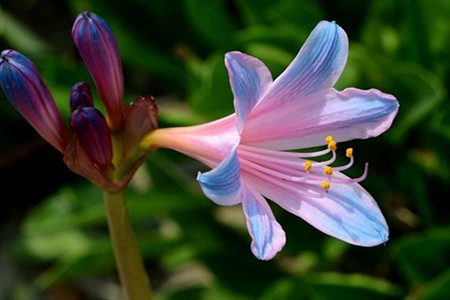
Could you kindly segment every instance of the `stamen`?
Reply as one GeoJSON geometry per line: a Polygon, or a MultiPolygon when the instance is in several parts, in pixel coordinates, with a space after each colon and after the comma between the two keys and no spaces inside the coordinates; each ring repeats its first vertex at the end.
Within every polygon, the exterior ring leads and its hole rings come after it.
{"type": "Polygon", "coordinates": [[[346,151],[346,157],[351,158],[353,157],[353,148],[347,148],[346,151]]]}
{"type": "Polygon", "coordinates": [[[304,163],[306,173],[307,172],[311,171],[312,167],[312,162],[310,161],[305,161],[304,163]]]}
{"type": "MultiPolygon", "coordinates": [[[[275,177],[279,178],[283,180],[286,180],[294,182],[305,182],[306,176],[298,177],[300,176],[292,176],[282,173],[276,171],[272,169],[267,168],[258,164],[252,162],[245,159],[239,161],[243,165],[247,165],[251,170],[252,168],[256,170],[272,176],[275,177]]],[[[248,170],[248,168],[245,169],[248,170]]]]}
{"type": "MultiPolygon", "coordinates": [[[[301,196],[304,196],[316,198],[323,198],[323,194],[318,191],[314,191],[314,185],[306,184],[307,183],[293,182],[288,181],[281,184],[280,180],[274,180],[275,178],[269,174],[257,170],[250,167],[251,168],[245,168],[245,172],[261,179],[264,181],[272,182],[272,183],[280,186],[284,189],[289,190],[301,196]]],[[[245,160],[240,160],[240,164],[241,163],[245,164],[245,160]]]]}
{"type": "Polygon", "coordinates": [[[329,150],[334,152],[334,150],[335,152],[337,148],[337,144],[336,141],[332,140],[329,142],[328,143],[328,148],[329,150]]]}
{"type": "Polygon", "coordinates": [[[336,167],[329,166],[336,161],[337,156],[336,151],[337,147],[337,143],[332,136],[327,136],[325,140],[327,143],[327,148],[319,151],[306,153],[290,152],[260,148],[241,144],[238,149],[239,153],[239,160],[245,172],[263,179],[271,181],[283,188],[289,185],[289,190],[294,191],[298,194],[315,197],[319,197],[324,195],[323,191],[328,192],[332,183],[343,184],[348,184],[360,182],[365,179],[368,173],[368,164],[365,165],[364,173],[360,177],[354,178],[349,178],[343,174],[337,172],[350,168],[354,164],[353,149],[351,148],[346,149],[345,155],[349,158],[349,162],[345,165],[336,167]],[[303,160],[306,158],[315,158],[326,154],[332,152],[332,157],[325,161],[317,162],[313,160],[303,160]]]}
{"type": "Polygon", "coordinates": [[[328,148],[323,150],[312,152],[290,152],[261,148],[240,144],[238,149],[243,150],[252,153],[257,153],[265,155],[270,155],[271,157],[275,156],[279,157],[294,158],[302,158],[319,157],[327,154],[331,151],[328,148]]]}
{"type": "Polygon", "coordinates": [[[325,191],[328,191],[330,188],[330,182],[326,181],[322,181],[321,186],[325,191]]]}
{"type": "MultiPolygon", "coordinates": [[[[342,166],[336,167],[335,168],[336,171],[341,171],[349,169],[352,165],[353,165],[354,161],[353,155],[350,156],[346,155],[346,156],[350,158],[350,160],[347,164],[342,166]]],[[[347,149],[347,153],[348,151],[349,149],[347,149]]],[[[351,151],[352,149],[350,147],[351,151]]]]}
{"type": "MultiPolygon", "coordinates": [[[[368,163],[366,163],[365,166],[364,171],[362,175],[356,178],[341,178],[333,177],[332,182],[335,183],[357,183],[363,181],[367,177],[368,173],[368,163]]],[[[336,167],[335,169],[337,169],[336,167]]]]}
{"type": "Polygon", "coordinates": [[[314,163],[314,166],[324,166],[332,164],[336,159],[337,156],[335,151],[332,151],[332,156],[329,160],[321,162],[318,162],[314,163]]]}
{"type": "Polygon", "coordinates": [[[328,166],[325,166],[324,169],[324,174],[328,175],[329,176],[333,175],[333,171],[332,167],[328,166]]]}

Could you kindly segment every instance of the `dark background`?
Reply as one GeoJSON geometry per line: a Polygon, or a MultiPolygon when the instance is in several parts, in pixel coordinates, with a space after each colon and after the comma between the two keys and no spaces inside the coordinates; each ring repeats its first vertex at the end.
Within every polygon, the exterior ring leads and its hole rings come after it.
{"type": "MultiPolygon", "coordinates": [[[[70,87],[76,82],[90,79],[73,45],[70,30],[76,15],[86,9],[98,14],[109,23],[118,41],[124,67],[127,102],[147,93],[155,96],[160,106],[160,127],[199,123],[229,114],[232,110],[232,98],[223,61],[225,52],[238,50],[251,54],[265,62],[275,77],[288,65],[310,32],[320,20],[335,20],[348,34],[350,41],[349,61],[337,87],[376,88],[396,96],[401,104],[399,115],[388,132],[375,139],[344,143],[357,151],[356,164],[348,175],[359,175],[365,161],[370,163],[369,176],[362,184],[377,200],[390,226],[390,241],[384,246],[361,248],[343,243],[316,231],[303,221],[272,205],[278,220],[287,233],[287,246],[271,262],[255,260],[249,249],[250,242],[240,207],[217,207],[203,196],[195,181],[196,172],[203,167],[191,160],[170,151],[159,151],[150,157],[127,191],[128,204],[157,298],[162,300],[191,299],[428,299],[450,299],[450,235],[448,203],[450,199],[450,103],[448,97],[450,57],[450,0],[304,1],[198,0],[150,1],[0,0],[0,49],[17,49],[34,61],[50,89],[63,115],[67,120],[70,87]]],[[[66,169],[59,153],[46,144],[0,93],[0,299],[121,299],[105,222],[100,191],[66,169]]]]}

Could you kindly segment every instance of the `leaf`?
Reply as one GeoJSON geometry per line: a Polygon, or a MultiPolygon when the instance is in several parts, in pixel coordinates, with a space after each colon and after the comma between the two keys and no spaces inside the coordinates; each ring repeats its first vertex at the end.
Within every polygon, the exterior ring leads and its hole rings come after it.
{"type": "MultiPolygon", "coordinates": [[[[45,200],[42,204],[35,208],[27,218],[23,224],[23,230],[25,234],[30,235],[52,233],[71,228],[83,228],[106,224],[106,220],[104,210],[101,192],[94,186],[86,182],[75,187],[65,186],[52,196],[45,200]]],[[[203,199],[190,195],[190,199],[186,200],[186,193],[183,194],[172,187],[168,187],[173,191],[152,190],[147,193],[141,193],[128,190],[126,194],[128,208],[131,220],[134,222],[138,222],[151,219],[162,214],[175,213],[181,211],[186,212],[209,206],[209,202],[203,199]]]]}
{"type": "Polygon", "coordinates": [[[403,293],[399,287],[388,282],[382,279],[375,278],[360,274],[319,273],[318,273],[317,274],[313,274],[304,279],[311,289],[310,295],[312,299],[331,299],[336,300],[343,299],[363,299],[367,300],[390,299],[400,299],[403,293]]]}
{"type": "Polygon", "coordinates": [[[436,276],[447,269],[450,262],[450,228],[446,227],[431,230],[400,239],[395,244],[393,254],[396,262],[403,276],[407,279],[413,282],[426,282],[431,280],[436,276]]]}
{"type": "Polygon", "coordinates": [[[231,16],[228,9],[227,2],[223,0],[205,1],[198,1],[184,0],[183,5],[185,13],[193,29],[196,30],[200,38],[213,48],[220,49],[229,49],[234,47],[234,32],[237,27],[235,20],[231,16]]]}
{"type": "Polygon", "coordinates": [[[214,119],[222,117],[233,112],[233,99],[228,80],[228,76],[225,68],[223,55],[215,54],[197,65],[191,63],[193,74],[197,79],[197,81],[192,81],[190,89],[190,96],[188,100],[194,110],[208,119],[214,119]]]}
{"type": "Polygon", "coordinates": [[[447,104],[447,105],[438,111],[434,114],[433,115],[430,124],[430,128],[435,132],[439,134],[448,140],[450,140],[450,105],[447,104]]]}
{"type": "MultiPolygon", "coordinates": [[[[70,255],[61,254],[60,256],[55,258],[56,262],[53,266],[40,275],[36,280],[35,284],[42,289],[46,289],[52,285],[76,278],[94,274],[100,274],[113,269],[116,265],[113,254],[110,240],[106,235],[101,237],[87,236],[86,234],[87,244],[83,251],[79,251],[70,255]]],[[[138,235],[139,247],[144,259],[154,258],[160,256],[177,245],[178,241],[173,239],[156,235],[149,236],[138,235]]],[[[47,239],[43,237],[42,239],[44,243],[47,239]]]]}
{"type": "Polygon", "coordinates": [[[409,131],[421,121],[430,115],[433,111],[445,98],[446,92],[441,80],[434,74],[424,69],[417,65],[403,65],[392,69],[390,74],[396,86],[396,93],[402,97],[399,99],[400,105],[399,114],[395,122],[395,126],[390,131],[388,137],[392,142],[400,143],[407,135],[409,131]]]}
{"type": "Polygon", "coordinates": [[[294,53],[291,53],[278,46],[274,45],[259,43],[248,43],[245,48],[247,53],[259,59],[268,67],[272,74],[272,77],[275,78],[290,64],[294,57],[294,53]]]}
{"type": "Polygon", "coordinates": [[[18,49],[19,51],[23,51],[28,54],[36,55],[43,54],[49,51],[50,47],[48,44],[29,29],[27,28],[12,16],[6,12],[0,7],[0,35],[7,41],[11,48],[18,49]]]}
{"type": "Polygon", "coordinates": [[[307,288],[302,280],[297,279],[293,278],[287,278],[278,280],[274,283],[269,284],[264,290],[259,300],[293,300],[293,299],[297,300],[308,299],[308,292],[307,288]]]}
{"type": "Polygon", "coordinates": [[[448,300],[450,296],[450,269],[447,270],[425,285],[422,295],[421,300],[448,300]]]}

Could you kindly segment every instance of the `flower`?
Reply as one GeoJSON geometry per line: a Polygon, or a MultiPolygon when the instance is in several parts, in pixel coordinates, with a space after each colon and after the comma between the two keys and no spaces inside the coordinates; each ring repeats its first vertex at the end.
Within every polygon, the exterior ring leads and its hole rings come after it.
{"type": "Polygon", "coordinates": [[[85,82],[75,83],[70,92],[70,124],[72,132],[68,130],[49,91],[33,63],[23,55],[14,50],[3,50],[0,59],[0,83],[9,101],[42,136],[57,149],[64,154],[64,161],[72,171],[87,178],[104,190],[110,192],[115,192],[124,188],[148,153],[139,147],[139,142],[145,134],[157,127],[157,109],[152,97],[138,97],[136,101],[127,106],[123,104],[124,93],[122,68],[116,40],[110,28],[102,18],[90,12],[83,12],[76,18],[72,30],[73,39],[93,79],[101,100],[105,106],[107,113],[106,117],[95,107],[89,84],[85,82]]]}
{"type": "Polygon", "coordinates": [[[284,72],[274,81],[265,65],[258,59],[240,52],[230,52],[224,56],[234,100],[235,114],[209,123],[189,127],[160,129],[150,132],[141,145],[146,149],[162,147],[179,151],[204,163],[213,169],[205,173],[199,173],[197,179],[205,195],[219,205],[235,205],[241,203],[246,218],[247,228],[252,239],[251,250],[256,257],[263,260],[270,260],[282,249],[286,240],[284,231],[274,217],[266,198],[270,199],[284,209],[302,218],[310,224],[325,233],[355,245],[372,246],[386,242],[388,238],[388,226],[376,203],[368,192],[358,184],[367,176],[367,164],[363,175],[358,178],[350,178],[340,172],[353,165],[353,149],[347,149],[346,154],[350,162],[344,166],[330,167],[336,157],[337,142],[377,136],[389,128],[399,108],[396,98],[374,89],[364,90],[349,88],[339,92],[333,88],[345,65],[348,51],[348,39],[343,29],[333,22],[322,21],[314,29],[296,57],[284,72]],[[325,149],[313,152],[298,152],[285,151],[326,145],[325,149]],[[331,158],[316,163],[315,159],[331,153],[331,158]]]}

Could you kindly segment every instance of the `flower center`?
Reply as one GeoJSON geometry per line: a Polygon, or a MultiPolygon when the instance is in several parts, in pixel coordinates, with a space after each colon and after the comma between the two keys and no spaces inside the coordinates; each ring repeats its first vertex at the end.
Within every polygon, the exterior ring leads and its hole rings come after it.
{"type": "Polygon", "coordinates": [[[349,159],[348,163],[341,166],[333,167],[329,166],[336,161],[336,156],[337,143],[330,135],[325,139],[328,148],[313,152],[287,152],[254,147],[241,144],[238,148],[239,157],[242,170],[263,180],[268,180],[283,185],[283,188],[296,188],[296,193],[305,194],[308,196],[321,197],[332,188],[333,183],[345,184],[360,182],[366,178],[368,170],[368,164],[366,163],[364,172],[360,177],[354,178],[350,178],[339,172],[349,169],[354,164],[353,151],[352,147],[346,150],[346,155],[349,159]],[[313,160],[331,153],[331,158],[323,161],[317,161],[313,160]],[[292,184],[285,184],[288,182],[292,184]]]}

